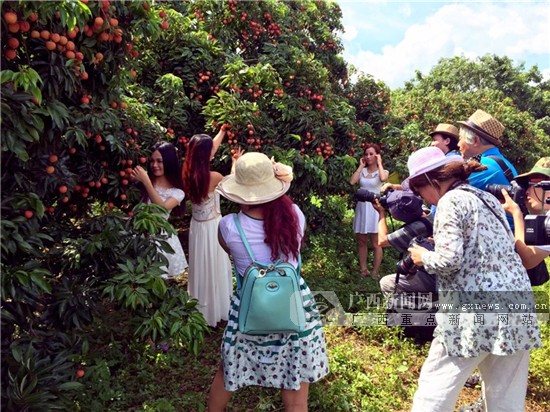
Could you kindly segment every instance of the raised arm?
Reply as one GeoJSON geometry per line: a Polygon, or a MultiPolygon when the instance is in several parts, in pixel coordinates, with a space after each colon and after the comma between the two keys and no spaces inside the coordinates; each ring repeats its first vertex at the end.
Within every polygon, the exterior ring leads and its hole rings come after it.
{"type": "Polygon", "coordinates": [[[218,149],[221,144],[226,133],[226,129],[227,129],[226,125],[223,125],[220,129],[219,131],[213,139],[213,143],[212,156],[216,153],[218,149]]]}
{"type": "Polygon", "coordinates": [[[354,172],[349,181],[351,185],[354,185],[359,181],[361,174],[362,171],[365,167],[366,166],[364,158],[362,157],[360,160],[359,165],[356,171],[354,172]]]}
{"type": "Polygon", "coordinates": [[[388,171],[384,170],[381,156],[380,154],[376,154],[377,164],[379,173],[379,177],[380,181],[384,182],[385,181],[388,179],[389,173],[388,171]]]}
{"type": "Polygon", "coordinates": [[[503,207],[506,212],[512,215],[514,223],[514,234],[516,250],[520,257],[525,268],[530,269],[536,266],[547,257],[550,255],[550,252],[546,251],[535,246],[527,245],[525,243],[525,228],[523,214],[520,208],[509,195],[506,190],[502,189],[501,191],[505,200],[503,207]]]}
{"type": "Polygon", "coordinates": [[[179,204],[177,199],[171,197],[164,201],[155,189],[146,170],[142,166],[137,166],[132,172],[131,177],[133,180],[140,181],[144,186],[147,192],[148,196],[152,203],[165,207],[167,210],[171,210],[179,204]]]}

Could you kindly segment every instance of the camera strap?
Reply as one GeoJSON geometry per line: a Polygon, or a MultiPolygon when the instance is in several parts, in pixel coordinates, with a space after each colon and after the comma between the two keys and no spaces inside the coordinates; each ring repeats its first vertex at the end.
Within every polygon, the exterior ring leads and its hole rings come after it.
{"type": "Polygon", "coordinates": [[[500,223],[502,224],[505,229],[507,233],[511,234],[511,230],[501,218],[494,209],[494,208],[489,205],[485,200],[474,191],[469,189],[469,188],[462,186],[463,187],[458,187],[458,189],[466,191],[476,195],[476,198],[480,200],[495,216],[500,223]]]}
{"type": "Polygon", "coordinates": [[[514,175],[512,171],[506,164],[503,160],[502,158],[496,156],[488,155],[490,156],[485,156],[483,157],[489,158],[495,161],[499,166],[503,172],[508,181],[511,183],[514,178],[514,175]]]}

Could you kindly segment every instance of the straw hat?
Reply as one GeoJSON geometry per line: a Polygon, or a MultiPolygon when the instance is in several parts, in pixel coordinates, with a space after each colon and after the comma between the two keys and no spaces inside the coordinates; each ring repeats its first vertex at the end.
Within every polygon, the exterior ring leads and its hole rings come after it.
{"type": "Polygon", "coordinates": [[[240,204],[253,205],[261,204],[269,202],[278,198],[285,194],[289,190],[292,177],[292,167],[271,160],[264,154],[255,152],[251,152],[243,155],[235,162],[235,173],[224,177],[218,185],[216,189],[221,195],[232,201],[240,204]]]}
{"type": "Polygon", "coordinates": [[[462,156],[453,154],[453,155],[446,156],[439,148],[430,146],[418,150],[410,155],[407,164],[409,172],[409,176],[407,179],[407,183],[410,179],[431,171],[449,163],[456,162],[463,162],[464,160],[462,156]]]}
{"type": "Polygon", "coordinates": [[[435,134],[440,134],[446,137],[453,139],[458,142],[459,138],[459,132],[458,128],[451,124],[441,123],[437,125],[436,129],[429,134],[432,138],[435,134]]]}
{"type": "Polygon", "coordinates": [[[489,114],[479,109],[465,121],[459,121],[461,127],[465,127],[473,131],[478,135],[498,146],[502,144],[500,140],[505,128],[499,121],[489,114]]]}
{"type": "Polygon", "coordinates": [[[539,159],[530,171],[519,175],[514,178],[517,180],[525,180],[534,175],[542,175],[550,179],[550,157],[544,157],[539,159]]]}

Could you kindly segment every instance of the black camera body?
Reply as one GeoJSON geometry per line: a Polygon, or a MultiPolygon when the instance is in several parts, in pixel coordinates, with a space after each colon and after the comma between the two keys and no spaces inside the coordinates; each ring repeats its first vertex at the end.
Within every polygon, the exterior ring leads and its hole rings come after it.
{"type": "MultiPolygon", "coordinates": [[[[410,253],[398,262],[396,266],[396,270],[399,275],[411,275],[415,274],[417,270],[423,268],[420,266],[416,266],[413,261],[410,253]]],[[[417,245],[425,248],[430,251],[434,251],[434,245],[433,240],[422,236],[415,236],[410,242],[409,246],[411,247],[417,245]]]]}
{"type": "Polygon", "coordinates": [[[387,201],[388,195],[394,190],[389,188],[387,190],[380,194],[370,191],[366,189],[358,189],[353,198],[357,201],[367,202],[374,203],[377,199],[383,208],[387,209],[387,201]]]}
{"type": "Polygon", "coordinates": [[[526,189],[520,186],[516,181],[512,181],[510,185],[491,184],[487,185],[485,190],[495,196],[499,201],[504,202],[504,198],[500,190],[505,189],[514,202],[518,204],[524,215],[528,213],[525,205],[526,193],[526,189]]]}
{"type": "Polygon", "coordinates": [[[525,227],[525,243],[528,245],[550,245],[550,216],[544,215],[527,215],[524,217],[525,227]]]}

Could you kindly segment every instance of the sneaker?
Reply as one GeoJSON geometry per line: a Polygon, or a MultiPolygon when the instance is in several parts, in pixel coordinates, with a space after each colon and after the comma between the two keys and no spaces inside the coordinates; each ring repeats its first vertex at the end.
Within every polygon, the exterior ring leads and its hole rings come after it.
{"type": "Polygon", "coordinates": [[[467,380],[464,385],[465,387],[470,388],[474,388],[478,385],[479,385],[481,381],[481,377],[479,373],[473,373],[467,380]]]}

